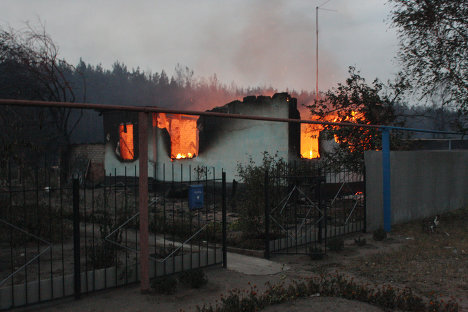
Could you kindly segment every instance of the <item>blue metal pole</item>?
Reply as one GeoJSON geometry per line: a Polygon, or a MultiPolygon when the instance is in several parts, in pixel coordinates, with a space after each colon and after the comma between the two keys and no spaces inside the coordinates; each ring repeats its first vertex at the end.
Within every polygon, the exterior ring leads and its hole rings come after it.
{"type": "Polygon", "coordinates": [[[383,205],[384,225],[384,229],[387,233],[391,231],[391,187],[390,164],[390,133],[391,129],[387,128],[382,128],[382,151],[383,189],[383,205]]]}

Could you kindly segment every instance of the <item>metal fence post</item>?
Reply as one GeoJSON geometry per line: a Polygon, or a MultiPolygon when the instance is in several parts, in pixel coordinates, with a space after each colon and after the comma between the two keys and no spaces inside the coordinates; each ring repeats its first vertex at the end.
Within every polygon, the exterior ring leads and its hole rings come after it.
{"type": "Polygon", "coordinates": [[[319,210],[321,210],[323,209],[323,218],[321,222],[323,222],[324,226],[323,225],[324,231],[324,242],[325,248],[326,248],[328,236],[328,231],[327,226],[328,220],[327,209],[327,205],[323,205],[322,202],[322,190],[321,185],[322,187],[322,182],[323,181],[319,180],[318,185],[318,194],[319,210]]]}
{"type": "Polygon", "coordinates": [[[141,291],[145,292],[149,291],[149,244],[148,197],[148,117],[148,113],[141,112],[138,114],[139,132],[139,141],[138,145],[139,149],[139,199],[140,243],[140,273],[141,291]]]}
{"type": "Polygon", "coordinates": [[[391,231],[391,191],[390,152],[390,128],[382,128],[382,161],[383,193],[383,205],[384,225],[384,229],[387,233],[391,231]]]}
{"type": "Polygon", "coordinates": [[[77,178],[73,178],[73,230],[74,252],[74,295],[75,299],[80,299],[81,295],[81,275],[80,260],[81,262],[80,255],[80,225],[79,202],[79,181],[77,178]]]}
{"type": "Polygon", "coordinates": [[[363,233],[366,233],[367,231],[367,177],[365,164],[364,163],[364,168],[363,177],[364,183],[363,202],[363,214],[364,212],[363,219],[363,223],[364,221],[363,228],[363,233]]]}
{"type": "Polygon", "coordinates": [[[223,170],[222,175],[222,245],[223,263],[223,267],[227,269],[227,249],[226,242],[227,234],[226,213],[227,215],[226,194],[226,174],[223,170]]]}
{"type": "Polygon", "coordinates": [[[321,183],[320,178],[316,181],[315,195],[318,202],[319,217],[318,228],[318,235],[317,239],[318,243],[322,243],[324,215],[323,211],[322,213],[321,193],[321,183]]]}
{"type": "Polygon", "coordinates": [[[266,259],[270,259],[270,215],[269,198],[268,189],[269,181],[269,177],[268,170],[265,171],[264,190],[264,200],[265,208],[264,206],[265,214],[264,222],[265,228],[265,251],[264,256],[266,259]]]}

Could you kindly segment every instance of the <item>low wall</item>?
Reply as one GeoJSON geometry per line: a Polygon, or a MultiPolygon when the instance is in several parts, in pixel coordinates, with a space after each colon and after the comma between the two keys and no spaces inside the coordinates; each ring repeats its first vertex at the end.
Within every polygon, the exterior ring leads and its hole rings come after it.
{"type": "MultiPolygon", "coordinates": [[[[392,224],[396,224],[419,219],[463,207],[468,205],[468,151],[396,151],[390,153],[391,167],[391,196],[392,224]]],[[[382,164],[382,152],[369,151],[365,153],[366,177],[366,196],[367,230],[373,230],[383,226],[382,164]]]]}

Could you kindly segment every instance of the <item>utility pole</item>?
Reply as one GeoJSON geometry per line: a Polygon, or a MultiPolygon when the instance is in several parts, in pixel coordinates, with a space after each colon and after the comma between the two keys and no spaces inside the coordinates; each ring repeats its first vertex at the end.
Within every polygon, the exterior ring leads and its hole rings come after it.
{"type": "Polygon", "coordinates": [[[318,76],[319,72],[318,63],[319,56],[318,55],[318,42],[319,44],[318,36],[319,32],[318,27],[318,14],[319,6],[316,6],[316,94],[315,99],[316,105],[318,102],[318,85],[319,87],[318,80],[318,76]]]}
{"type": "Polygon", "coordinates": [[[320,5],[316,6],[316,87],[316,91],[315,102],[318,103],[319,91],[319,41],[318,34],[319,36],[318,19],[318,13],[319,9],[322,10],[334,12],[338,12],[336,10],[332,10],[323,8],[321,7],[325,5],[332,0],[327,0],[320,5]]]}

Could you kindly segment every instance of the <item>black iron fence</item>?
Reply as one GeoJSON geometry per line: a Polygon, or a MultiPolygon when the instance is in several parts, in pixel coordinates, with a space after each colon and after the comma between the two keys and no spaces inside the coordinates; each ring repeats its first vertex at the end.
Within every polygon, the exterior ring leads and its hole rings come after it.
{"type": "MultiPolygon", "coordinates": [[[[42,168],[10,163],[2,168],[2,178],[0,192],[0,310],[71,296],[134,283],[139,280],[139,230],[138,179],[136,167],[124,167],[107,174],[99,183],[86,183],[75,178],[65,184],[59,168],[46,163],[42,168]]],[[[150,278],[222,263],[226,230],[223,226],[223,206],[225,215],[225,175],[211,168],[176,165],[156,165],[154,176],[162,178],[150,180],[149,205],[149,228],[150,278]]]]}

